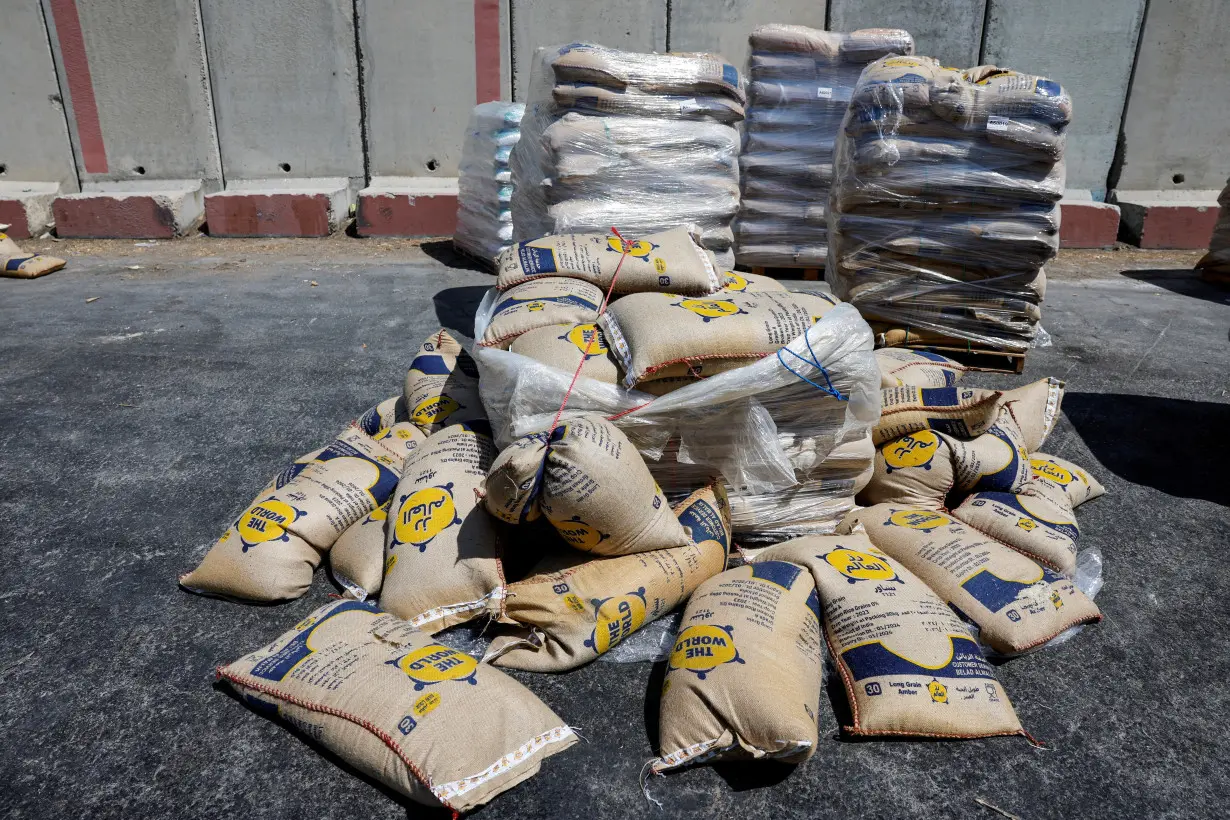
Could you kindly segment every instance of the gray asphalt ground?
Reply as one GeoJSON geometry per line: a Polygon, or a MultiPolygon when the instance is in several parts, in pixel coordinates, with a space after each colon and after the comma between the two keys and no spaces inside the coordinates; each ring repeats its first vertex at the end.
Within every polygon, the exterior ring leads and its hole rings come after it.
{"type": "MultiPolygon", "coordinates": [[[[101,258],[73,252],[71,268],[38,281],[0,281],[0,817],[389,818],[432,814],[397,800],[214,687],[213,669],[272,639],[318,605],[334,590],[322,572],[304,599],[274,607],[245,606],[187,595],[175,586],[261,485],[294,456],[321,445],[366,407],[397,391],[418,341],[442,324],[463,328],[490,277],[414,251],[354,258],[314,258],[291,246],[250,259],[233,250],[193,255],[122,249],[101,258]]],[[[1069,253],[1056,265],[1043,318],[1055,345],[1031,353],[1024,377],[977,376],[975,385],[1015,385],[1051,374],[1068,382],[1063,420],[1045,449],[1089,467],[1106,485],[1108,495],[1079,509],[1083,545],[1100,548],[1106,560],[1103,621],[1066,644],[1006,663],[999,672],[1025,726],[1047,746],[1038,750],[1019,738],[958,742],[852,742],[840,739],[833,707],[821,707],[821,743],[812,761],[799,767],[744,763],[693,770],[652,783],[662,810],[646,803],[636,783],[642,764],[653,755],[660,667],[599,663],[563,676],[517,675],[588,740],[546,761],[540,774],[477,812],[482,818],[688,816],[1003,818],[980,800],[1020,818],[1225,816],[1230,799],[1230,656],[1227,652],[1230,428],[1230,299],[1160,254],[1110,254],[1092,271],[1069,253]]],[[[828,700],[844,699],[830,680],[828,700]]]]}

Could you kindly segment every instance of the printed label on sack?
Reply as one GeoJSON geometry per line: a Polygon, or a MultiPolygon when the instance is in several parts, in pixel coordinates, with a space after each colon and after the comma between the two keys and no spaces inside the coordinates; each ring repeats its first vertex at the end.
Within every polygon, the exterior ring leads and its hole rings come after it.
{"type": "Polygon", "coordinates": [[[373,603],[347,601],[336,606],[321,618],[309,616],[294,627],[298,633],[277,651],[255,664],[251,671],[252,676],[276,682],[284,680],[288,674],[299,668],[310,674],[318,673],[325,676],[329,669],[318,670],[299,666],[317,651],[311,645],[312,635],[321,625],[330,619],[348,612],[360,611],[374,615],[379,611],[373,603]]]}
{"type": "Polygon", "coordinates": [[[477,686],[476,671],[479,662],[474,657],[439,644],[430,644],[386,663],[396,666],[415,682],[415,689],[420,690],[432,685],[449,681],[464,681],[477,686]]]}
{"type": "Polygon", "coordinates": [[[455,412],[464,408],[454,399],[446,394],[426,399],[417,405],[411,415],[411,419],[418,425],[428,425],[440,423],[444,421],[455,412]]]}
{"type": "Polygon", "coordinates": [[[820,99],[831,100],[833,97],[833,88],[829,87],[817,87],[817,97],[820,99]]]}
{"type": "Polygon", "coordinates": [[[602,533],[596,528],[581,520],[579,516],[573,516],[572,518],[560,521],[552,519],[552,523],[558,532],[567,542],[576,547],[588,550],[592,549],[602,541],[610,537],[609,533],[602,533]]]}
{"type": "Polygon", "coordinates": [[[1009,130],[1010,121],[1007,117],[1000,115],[989,115],[987,122],[987,130],[994,131],[1005,132],[1009,130]]]}
{"type": "Polygon", "coordinates": [[[595,629],[584,643],[600,655],[607,652],[642,626],[645,622],[647,605],[644,586],[634,592],[620,596],[594,601],[596,622],[595,629]]]}
{"type": "Polygon", "coordinates": [[[1038,459],[1030,459],[1030,465],[1033,475],[1047,479],[1061,486],[1066,490],[1068,485],[1075,481],[1072,472],[1050,461],[1038,459]]]}
{"type": "Polygon", "coordinates": [[[583,324],[570,329],[567,333],[557,338],[571,342],[587,359],[597,356],[604,356],[608,353],[608,349],[604,342],[596,324],[583,324]]]}
{"type": "Polygon", "coordinates": [[[733,302],[724,300],[686,299],[674,304],[701,317],[704,322],[708,323],[714,319],[748,313],[733,302]]]}
{"type": "Polygon", "coordinates": [[[457,515],[453,494],[453,483],[425,488],[415,491],[402,501],[394,529],[396,542],[417,547],[423,553],[431,541],[450,527],[461,524],[463,520],[457,515]]]}
{"type": "Polygon", "coordinates": [[[937,434],[929,430],[924,430],[904,436],[883,446],[882,451],[888,474],[898,469],[917,467],[930,470],[932,461],[941,443],[937,434]]]}
{"type": "Polygon", "coordinates": [[[243,513],[235,525],[242,543],[242,551],[246,553],[250,548],[259,544],[274,541],[289,541],[286,531],[291,524],[306,513],[286,503],[272,498],[255,504],[243,513]]]}
{"type": "Polygon", "coordinates": [[[885,560],[877,556],[851,549],[839,548],[819,556],[846,578],[851,585],[863,581],[884,581],[900,583],[901,579],[894,568],[885,560]]]}
{"type": "Polygon", "coordinates": [[[928,532],[941,527],[946,527],[954,524],[954,520],[940,513],[920,510],[899,510],[892,513],[884,526],[896,526],[928,532]]]}
{"type": "Polygon", "coordinates": [[[928,664],[915,661],[886,647],[882,642],[876,641],[849,648],[841,653],[842,660],[849,669],[855,681],[873,678],[898,675],[928,678],[982,678],[994,680],[995,676],[990,664],[986,661],[976,643],[967,637],[949,636],[951,646],[950,655],[938,664],[928,664]]]}
{"type": "MultiPolygon", "coordinates": [[[[648,262],[649,256],[653,250],[657,249],[660,245],[642,240],[629,241],[626,246],[628,256],[648,262]]],[[[625,249],[625,245],[618,237],[612,236],[607,238],[608,245],[607,250],[622,254],[625,249]]]]}
{"type": "Polygon", "coordinates": [[[550,248],[541,248],[528,245],[521,245],[518,251],[519,260],[523,271],[526,275],[536,275],[557,272],[554,251],[550,248]]]}
{"type": "Polygon", "coordinates": [[[686,627],[679,635],[673,647],[669,660],[669,668],[686,670],[694,673],[702,680],[717,667],[727,663],[744,663],[737,650],[733,636],[733,627],[704,624],[686,627]]]}

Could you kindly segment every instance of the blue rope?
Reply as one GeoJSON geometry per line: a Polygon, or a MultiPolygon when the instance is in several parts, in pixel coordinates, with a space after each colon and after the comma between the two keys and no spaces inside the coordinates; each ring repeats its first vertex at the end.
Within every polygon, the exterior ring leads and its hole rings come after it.
{"type": "Polygon", "coordinates": [[[778,350],[777,357],[782,366],[794,375],[821,391],[841,401],[848,401],[849,397],[844,395],[833,386],[828,371],[820,362],[811,345],[809,338],[805,332],[804,339],[812,358],[808,359],[788,348],[782,348],[778,350]],[[815,367],[824,378],[825,385],[818,384],[792,368],[783,357],[782,353],[789,353],[805,363],[815,367]]]}

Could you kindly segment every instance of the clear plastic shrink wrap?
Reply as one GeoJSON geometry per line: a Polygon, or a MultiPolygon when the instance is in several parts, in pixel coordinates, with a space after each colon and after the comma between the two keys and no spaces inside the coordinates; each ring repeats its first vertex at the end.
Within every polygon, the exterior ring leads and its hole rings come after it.
{"type": "Polygon", "coordinates": [[[460,167],[457,228],[454,237],[454,245],[465,253],[489,264],[513,239],[511,204],[513,185],[509,162],[512,150],[520,138],[520,124],[525,108],[525,104],[496,101],[480,104],[474,108],[467,130],[460,167]]]}
{"type": "MultiPolygon", "coordinates": [[[[673,501],[719,476],[729,489],[735,535],[741,543],[771,542],[796,535],[832,532],[869,474],[874,451],[868,434],[880,416],[879,376],[868,325],[850,305],[839,304],[774,356],[701,380],[658,397],[581,376],[572,387],[564,418],[593,411],[611,418],[639,448],[656,480],[673,501]],[[830,386],[842,399],[825,391],[830,386]]],[[[472,350],[481,372],[480,387],[498,447],[507,446],[514,438],[550,427],[574,374],[512,352],[485,346],[472,350]]],[[[493,289],[480,306],[474,323],[477,336],[484,334],[498,297],[493,289]]]]}
{"type": "Polygon", "coordinates": [[[741,209],[735,224],[735,257],[740,264],[752,266],[823,267],[827,256],[826,210],[833,173],[833,151],[844,115],[861,72],[867,63],[890,54],[910,55],[915,47],[909,32],[896,29],[867,29],[848,33],[828,32],[795,25],[773,24],[757,27],[750,36],[748,103],[743,152],[740,161],[742,185],[741,209]]]}
{"type": "Polygon", "coordinates": [[[514,237],[524,241],[551,233],[606,232],[613,226],[628,235],[652,233],[688,224],[723,265],[733,266],[731,222],[739,208],[738,161],[741,137],[735,125],[743,119],[745,99],[737,69],[715,54],[637,54],[584,43],[538,49],[533,64],[521,139],[512,154],[514,237]]]}
{"type": "Polygon", "coordinates": [[[854,304],[878,330],[900,329],[899,335],[958,338],[1005,350],[1024,351],[1036,335],[1045,289],[1044,265],[1058,250],[1059,206],[1064,189],[1064,133],[1071,116],[1071,99],[1060,85],[1050,80],[988,65],[957,71],[927,57],[886,57],[868,65],[855,88],[838,143],[828,219],[830,248],[826,276],[836,295],[854,304]]]}

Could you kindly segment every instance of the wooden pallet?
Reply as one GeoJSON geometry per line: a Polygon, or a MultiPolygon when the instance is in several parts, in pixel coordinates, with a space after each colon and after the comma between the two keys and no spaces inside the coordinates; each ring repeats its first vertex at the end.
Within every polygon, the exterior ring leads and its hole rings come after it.
{"type": "Polygon", "coordinates": [[[955,339],[943,343],[929,342],[911,342],[901,346],[907,349],[933,352],[947,357],[964,365],[972,370],[1020,375],[1025,365],[1026,353],[1002,350],[978,343],[955,339]]]}
{"type": "Polygon", "coordinates": [[[802,279],[810,281],[824,280],[824,267],[796,267],[774,266],[752,266],[751,272],[758,275],[764,275],[776,278],[799,278],[800,274],[802,279]]]}

